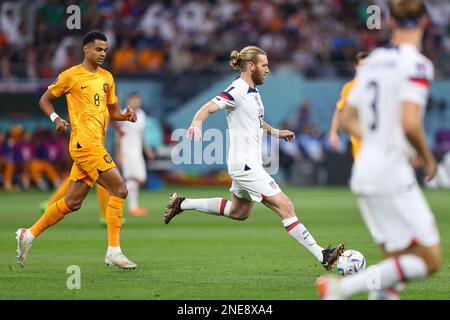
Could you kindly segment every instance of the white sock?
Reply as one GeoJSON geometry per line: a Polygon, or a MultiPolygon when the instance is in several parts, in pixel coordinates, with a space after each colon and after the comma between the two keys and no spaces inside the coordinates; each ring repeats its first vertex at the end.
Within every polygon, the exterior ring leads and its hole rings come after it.
{"type": "Polygon", "coordinates": [[[128,190],[128,194],[127,198],[128,202],[128,209],[131,210],[138,208],[138,201],[139,185],[136,181],[132,180],[127,180],[126,185],[128,190]]]}
{"type": "Polygon", "coordinates": [[[296,240],[309,251],[321,262],[323,261],[323,256],[322,252],[323,248],[318,245],[313,237],[305,227],[303,224],[302,225],[296,216],[286,219],[282,220],[282,224],[286,229],[290,236],[291,236],[296,240]]]}
{"type": "Polygon", "coordinates": [[[26,236],[27,240],[32,242],[35,238],[31,232],[29,228],[27,230],[26,228],[25,238],[26,236]]]}
{"type": "Polygon", "coordinates": [[[407,280],[418,279],[426,277],[428,273],[425,262],[417,256],[412,254],[406,254],[401,256],[391,258],[384,260],[376,265],[369,267],[366,271],[350,276],[344,277],[340,283],[340,291],[346,298],[360,292],[364,292],[375,289],[385,289],[393,287],[398,283],[404,282],[407,280]]]}
{"type": "Polygon", "coordinates": [[[196,210],[215,215],[220,215],[229,216],[230,212],[231,205],[231,201],[221,198],[194,199],[190,199],[186,198],[181,204],[181,210],[196,210]]]}
{"type": "Polygon", "coordinates": [[[112,254],[110,255],[121,253],[121,249],[119,245],[119,247],[114,247],[108,246],[107,253],[108,254],[112,254]]]}
{"type": "Polygon", "coordinates": [[[368,300],[400,300],[400,295],[402,291],[403,291],[405,287],[404,283],[398,283],[393,286],[389,288],[381,289],[377,289],[371,290],[369,291],[368,300]]]}

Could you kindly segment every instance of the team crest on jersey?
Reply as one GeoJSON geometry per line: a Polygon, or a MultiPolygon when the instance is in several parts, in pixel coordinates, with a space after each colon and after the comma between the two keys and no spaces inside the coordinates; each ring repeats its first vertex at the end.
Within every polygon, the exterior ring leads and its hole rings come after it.
{"type": "Polygon", "coordinates": [[[103,84],[103,89],[105,93],[107,93],[109,89],[109,85],[106,83],[103,84]]]}
{"type": "Polygon", "coordinates": [[[103,156],[104,161],[109,164],[112,163],[112,159],[109,154],[107,154],[103,156]]]}

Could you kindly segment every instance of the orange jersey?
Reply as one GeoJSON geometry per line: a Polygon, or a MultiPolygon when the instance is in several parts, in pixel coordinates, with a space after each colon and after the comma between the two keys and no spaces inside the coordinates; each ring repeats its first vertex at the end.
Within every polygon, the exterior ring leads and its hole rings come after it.
{"type": "MultiPolygon", "coordinates": [[[[355,84],[357,80],[353,79],[345,84],[341,91],[341,97],[339,101],[337,102],[336,107],[338,110],[342,110],[344,108],[348,94],[355,84]]],[[[352,146],[352,154],[354,159],[356,159],[360,149],[361,144],[361,140],[356,137],[352,136],[350,136],[350,138],[352,146]]]]}
{"type": "Polygon", "coordinates": [[[69,116],[71,125],[70,150],[76,149],[77,144],[82,146],[95,145],[103,146],[107,128],[110,118],[107,105],[116,103],[118,99],[115,94],[115,85],[113,77],[111,73],[99,67],[96,73],[89,71],[79,64],[62,72],[55,81],[47,88],[54,96],[59,97],[63,94],[66,96],[69,116]]]}

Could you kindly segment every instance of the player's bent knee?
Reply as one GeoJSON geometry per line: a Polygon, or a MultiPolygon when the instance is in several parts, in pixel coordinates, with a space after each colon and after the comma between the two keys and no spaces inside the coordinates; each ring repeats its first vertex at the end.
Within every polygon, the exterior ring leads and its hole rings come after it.
{"type": "Polygon", "coordinates": [[[113,195],[120,198],[124,199],[126,198],[128,194],[128,190],[125,184],[124,184],[116,190],[113,195]]]}
{"type": "Polygon", "coordinates": [[[236,215],[235,219],[241,221],[247,220],[246,219],[250,216],[247,214],[241,214],[237,216],[236,215]]]}
{"type": "Polygon", "coordinates": [[[424,248],[422,247],[420,251],[416,253],[421,259],[425,262],[428,274],[429,275],[430,275],[439,271],[441,266],[441,259],[440,248],[438,247],[424,248]]]}
{"type": "Polygon", "coordinates": [[[232,209],[229,216],[235,220],[243,221],[247,219],[249,216],[249,212],[248,210],[236,209],[232,209]]]}
{"type": "Polygon", "coordinates": [[[75,211],[79,210],[81,208],[82,204],[83,201],[80,200],[66,199],[65,200],[67,206],[72,212],[75,211]]]}
{"type": "Polygon", "coordinates": [[[128,188],[127,190],[126,185],[123,189],[122,191],[121,189],[121,194],[122,198],[126,199],[125,198],[127,197],[128,193],[128,188]]]}
{"type": "Polygon", "coordinates": [[[433,253],[427,260],[426,262],[429,275],[435,273],[439,271],[441,267],[441,258],[439,254],[435,253],[433,253]]]}

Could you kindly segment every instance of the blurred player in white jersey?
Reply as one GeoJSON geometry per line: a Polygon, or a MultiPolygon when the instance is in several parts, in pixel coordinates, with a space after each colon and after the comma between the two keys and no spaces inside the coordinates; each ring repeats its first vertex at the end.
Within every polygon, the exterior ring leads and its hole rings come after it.
{"type": "Polygon", "coordinates": [[[138,216],[147,215],[147,209],[139,206],[139,187],[143,185],[147,178],[147,169],[144,154],[150,159],[154,159],[154,151],[145,143],[144,135],[146,116],[145,112],[141,108],[142,104],[142,100],[140,96],[136,91],[128,95],[127,105],[137,114],[138,120],[131,126],[126,123],[121,124],[123,134],[119,139],[119,154],[118,158],[121,166],[128,190],[128,214],[138,216]]]}
{"type": "Polygon", "coordinates": [[[422,122],[428,96],[430,83],[435,75],[432,63],[419,52],[424,30],[428,23],[428,18],[423,0],[392,0],[389,4],[391,16],[390,26],[393,30],[392,47],[375,49],[366,60],[358,73],[355,86],[349,94],[342,118],[341,125],[346,132],[362,138],[363,144],[359,156],[354,165],[351,180],[352,191],[357,195],[358,204],[364,220],[375,242],[379,244],[385,256],[384,260],[363,272],[339,280],[331,277],[320,277],[317,282],[319,293],[322,299],[344,299],[357,293],[371,290],[388,291],[402,283],[426,277],[439,270],[441,264],[440,239],[434,217],[418,185],[411,162],[413,158],[423,166],[427,179],[431,179],[436,173],[436,163],[431,151],[427,145],[422,122]]]}
{"type": "Polygon", "coordinates": [[[229,129],[230,140],[227,164],[229,173],[233,180],[230,190],[232,197],[231,201],[222,198],[190,199],[174,193],[170,197],[164,216],[164,220],[167,225],[174,216],[179,214],[185,210],[196,210],[215,215],[227,217],[236,220],[246,220],[249,216],[254,202],[261,202],[279,215],[285,228],[290,235],[310,252],[322,265],[326,270],[330,270],[343,250],[345,245],[340,244],[334,248],[325,249],[318,245],[313,237],[298,219],[291,202],[273,179],[264,169],[262,165],[262,139],[263,131],[276,138],[283,138],[291,141],[295,139],[294,133],[288,130],[278,130],[273,128],[264,121],[264,106],[258,90],[255,86],[264,84],[264,78],[269,72],[268,61],[266,53],[258,47],[249,46],[239,51],[232,51],[230,59],[230,65],[241,72],[239,77],[223,92],[201,107],[196,114],[188,131],[188,139],[201,140],[201,125],[209,115],[220,110],[225,110],[229,129]]]}

